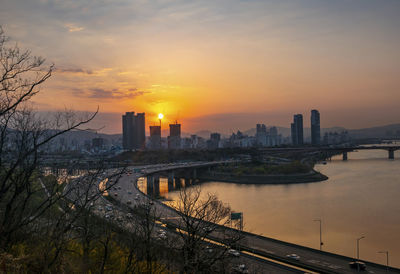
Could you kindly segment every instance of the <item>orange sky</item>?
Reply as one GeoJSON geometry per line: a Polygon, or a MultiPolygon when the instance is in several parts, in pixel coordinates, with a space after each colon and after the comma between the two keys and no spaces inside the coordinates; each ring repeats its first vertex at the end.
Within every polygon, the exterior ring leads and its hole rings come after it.
{"type": "MultiPolygon", "coordinates": [[[[99,105],[101,113],[114,113],[121,115],[127,111],[146,112],[147,124],[157,123],[156,114],[164,112],[166,123],[176,120],[183,121],[188,132],[208,128],[225,130],[254,127],[256,122],[288,126],[294,113],[303,113],[307,118],[311,109],[320,109],[322,126],[343,126],[352,128],[399,122],[400,76],[400,3],[396,1],[337,1],[330,3],[319,1],[236,1],[207,2],[181,1],[146,3],[122,0],[112,4],[87,1],[68,1],[34,0],[29,2],[5,0],[0,15],[0,23],[8,35],[22,46],[32,49],[33,53],[46,57],[49,62],[54,62],[57,69],[35,100],[38,109],[49,110],[64,108],[87,111],[95,110],[99,105]],[[244,112],[248,119],[239,123],[229,118],[244,112]],[[216,123],[212,117],[224,114],[225,118],[216,123]]],[[[118,131],[116,125],[108,125],[107,132],[118,131]]]]}

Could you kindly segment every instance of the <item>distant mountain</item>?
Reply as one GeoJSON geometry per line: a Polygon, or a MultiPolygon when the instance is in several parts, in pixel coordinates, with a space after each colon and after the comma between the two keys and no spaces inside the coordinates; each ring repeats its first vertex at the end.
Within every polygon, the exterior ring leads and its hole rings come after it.
{"type": "Polygon", "coordinates": [[[393,124],[389,125],[383,126],[369,128],[348,130],[350,137],[355,138],[353,139],[368,138],[400,138],[400,124],[393,124]]]}
{"type": "Polygon", "coordinates": [[[208,130],[201,130],[203,131],[198,131],[194,133],[194,134],[203,138],[207,138],[206,139],[210,138],[210,135],[212,132],[208,130]]]}
{"type": "MultiPolygon", "coordinates": [[[[194,134],[203,138],[208,139],[210,138],[210,134],[214,133],[218,131],[200,130],[202,131],[198,131],[194,133],[194,134]]],[[[220,132],[217,133],[220,133],[221,134],[221,138],[226,138],[230,136],[230,135],[225,134],[220,132]]]]}
{"type": "Polygon", "coordinates": [[[78,141],[87,140],[91,140],[91,139],[100,137],[106,139],[110,141],[116,141],[120,138],[122,138],[122,134],[107,134],[99,133],[88,131],[75,130],[73,131],[69,131],[59,137],[61,137],[67,139],[75,139],[78,141]]]}

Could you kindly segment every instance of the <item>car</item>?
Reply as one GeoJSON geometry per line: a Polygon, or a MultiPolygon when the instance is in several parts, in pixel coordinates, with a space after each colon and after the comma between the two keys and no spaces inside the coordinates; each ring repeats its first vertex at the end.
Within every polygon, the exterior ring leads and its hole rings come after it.
{"type": "Polygon", "coordinates": [[[228,254],[234,256],[235,257],[239,257],[240,255],[240,254],[237,250],[233,249],[229,249],[228,252],[228,254]]]}
{"type": "Polygon", "coordinates": [[[158,238],[163,240],[167,239],[167,237],[166,232],[161,232],[158,234],[158,238]]]}
{"type": "Polygon", "coordinates": [[[299,256],[296,254],[289,254],[285,256],[289,258],[291,259],[298,260],[300,260],[300,256],[299,256]]]}
{"type": "Polygon", "coordinates": [[[249,272],[245,264],[240,264],[236,266],[231,269],[235,272],[233,273],[249,273],[249,272]]]}
{"type": "Polygon", "coordinates": [[[206,226],[202,228],[204,229],[203,230],[206,232],[208,232],[208,233],[213,231],[214,230],[212,226],[206,226]]]}
{"type": "Polygon", "coordinates": [[[132,203],[129,199],[127,202],[128,205],[132,204],[132,203]]]}
{"type": "Polygon", "coordinates": [[[213,253],[213,248],[210,246],[206,246],[205,249],[207,253],[213,253]]]}
{"type": "Polygon", "coordinates": [[[349,265],[350,268],[362,270],[366,270],[366,264],[364,262],[358,261],[352,261],[354,262],[350,262],[349,265]]]}
{"type": "Polygon", "coordinates": [[[132,192],[130,191],[126,192],[129,194],[132,194],[132,192]]]}

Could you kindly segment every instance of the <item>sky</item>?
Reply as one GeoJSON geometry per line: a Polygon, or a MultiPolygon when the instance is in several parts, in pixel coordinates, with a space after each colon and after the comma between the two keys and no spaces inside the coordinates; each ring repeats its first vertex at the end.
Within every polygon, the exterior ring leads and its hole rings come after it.
{"type": "Polygon", "coordinates": [[[186,133],[205,129],[227,133],[252,128],[257,123],[289,127],[295,113],[303,113],[305,126],[309,124],[311,108],[320,110],[322,127],[342,126],[348,128],[360,128],[400,122],[400,1],[396,0],[301,0],[285,1],[232,0],[206,1],[178,0],[141,1],[127,0],[0,0],[0,23],[6,34],[22,48],[30,49],[34,55],[45,57],[48,65],[54,63],[56,68],[52,76],[43,86],[39,94],[33,99],[35,108],[42,112],[68,108],[78,111],[95,111],[99,106],[100,112],[94,122],[106,133],[121,133],[121,115],[127,111],[146,112],[146,126],[158,123],[157,113],[164,113],[163,127],[177,120],[186,133]]]}

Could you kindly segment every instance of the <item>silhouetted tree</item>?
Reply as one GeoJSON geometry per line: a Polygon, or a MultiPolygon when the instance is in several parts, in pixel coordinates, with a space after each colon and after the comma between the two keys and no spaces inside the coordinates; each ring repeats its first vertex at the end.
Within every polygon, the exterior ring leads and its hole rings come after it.
{"type": "Polygon", "coordinates": [[[195,273],[220,272],[226,267],[228,246],[214,246],[206,240],[214,238],[232,244],[236,243],[239,239],[240,235],[236,233],[225,233],[225,229],[221,229],[220,225],[228,225],[230,220],[230,215],[231,211],[229,206],[224,204],[213,194],[202,195],[200,186],[187,188],[181,188],[177,201],[172,205],[181,215],[178,225],[179,227],[178,231],[183,243],[180,247],[181,252],[184,263],[183,271],[186,273],[195,273]]]}

